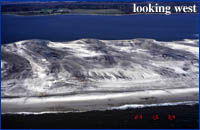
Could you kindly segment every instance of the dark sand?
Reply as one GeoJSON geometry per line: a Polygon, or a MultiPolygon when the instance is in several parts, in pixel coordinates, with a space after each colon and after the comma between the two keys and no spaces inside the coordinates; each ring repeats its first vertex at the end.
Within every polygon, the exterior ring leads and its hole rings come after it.
{"type": "Polygon", "coordinates": [[[199,128],[199,105],[188,106],[186,105],[178,105],[180,106],[150,107],[137,109],[121,110],[94,111],[77,113],[71,113],[49,114],[30,115],[26,115],[2,114],[2,128],[41,128],[66,128],[64,129],[71,128],[127,128],[147,128],[151,129],[156,128],[172,128],[177,129],[175,128],[184,129],[195,129],[199,128]],[[135,120],[134,117],[137,114],[143,114],[143,120],[135,120]],[[175,120],[169,120],[168,117],[169,114],[175,115],[175,120]],[[151,116],[158,114],[159,118],[158,120],[153,120],[151,116]]]}

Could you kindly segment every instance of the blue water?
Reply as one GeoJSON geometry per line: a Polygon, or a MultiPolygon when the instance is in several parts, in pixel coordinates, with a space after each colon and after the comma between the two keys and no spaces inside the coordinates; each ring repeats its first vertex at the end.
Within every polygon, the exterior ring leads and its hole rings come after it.
{"type": "Polygon", "coordinates": [[[90,38],[110,40],[128,39],[141,38],[150,38],[163,41],[181,40],[187,38],[197,38],[198,30],[198,15],[192,14],[177,14],[175,15],[145,15],[119,16],[115,16],[81,15],[68,15],[46,16],[25,16],[3,15],[2,18],[2,44],[9,43],[22,40],[33,39],[42,39],[54,41],[68,41],[75,40],[83,38],[90,38]]]}

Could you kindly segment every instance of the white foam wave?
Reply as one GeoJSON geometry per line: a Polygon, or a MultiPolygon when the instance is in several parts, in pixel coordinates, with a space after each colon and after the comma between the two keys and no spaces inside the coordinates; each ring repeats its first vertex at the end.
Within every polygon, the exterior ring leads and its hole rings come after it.
{"type": "Polygon", "coordinates": [[[151,107],[166,106],[170,106],[185,105],[194,105],[199,103],[199,101],[185,101],[183,102],[176,102],[166,103],[152,104],[128,104],[116,107],[113,107],[109,109],[112,110],[124,110],[131,109],[140,108],[151,107]]]}
{"type": "Polygon", "coordinates": [[[73,113],[77,112],[75,113],[81,112],[85,112],[83,111],[44,111],[42,112],[10,112],[0,113],[3,114],[10,114],[23,115],[36,115],[49,114],[53,114],[66,113],[73,112],[73,113]]]}

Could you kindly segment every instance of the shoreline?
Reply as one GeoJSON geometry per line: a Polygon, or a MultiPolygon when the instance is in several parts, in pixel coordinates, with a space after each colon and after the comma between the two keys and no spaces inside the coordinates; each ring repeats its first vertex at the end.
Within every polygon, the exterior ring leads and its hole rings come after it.
{"type": "Polygon", "coordinates": [[[21,112],[11,113],[13,112],[9,113],[10,112],[6,113],[1,113],[1,115],[36,115],[53,114],[62,114],[75,113],[79,113],[92,112],[97,111],[101,112],[106,111],[120,111],[133,110],[149,108],[162,107],[168,107],[185,106],[197,106],[195,105],[199,106],[199,101],[184,101],[182,102],[176,102],[168,103],[152,104],[130,104],[117,107],[110,108],[110,109],[103,110],[99,110],[83,111],[67,111],[69,112],[61,111],[52,111],[36,112],[37,113],[31,112],[21,112]]]}
{"type": "Polygon", "coordinates": [[[163,13],[145,13],[131,14],[80,14],[82,13],[78,14],[72,14],[74,13],[68,14],[53,14],[39,15],[26,15],[12,14],[8,13],[7,15],[6,13],[4,14],[2,12],[2,15],[6,15],[18,16],[22,16],[26,17],[26,16],[30,17],[31,16],[60,16],[58,15],[62,16],[67,15],[65,16],[72,15],[82,15],[97,16],[128,16],[143,15],[164,15],[168,16],[173,15],[189,15],[189,14],[193,15],[197,15],[200,13],[175,13],[168,15],[167,15],[163,13]]]}

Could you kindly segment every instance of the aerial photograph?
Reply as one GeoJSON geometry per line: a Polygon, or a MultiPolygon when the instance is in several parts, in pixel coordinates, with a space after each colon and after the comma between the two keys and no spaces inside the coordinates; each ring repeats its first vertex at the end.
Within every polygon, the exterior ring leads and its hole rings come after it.
{"type": "Polygon", "coordinates": [[[164,1],[160,2],[156,1],[134,0],[104,0],[100,1],[90,0],[39,1],[29,0],[18,1],[6,0],[1,0],[1,128],[4,129],[199,129],[199,4],[198,0],[190,1],[164,1]]]}

